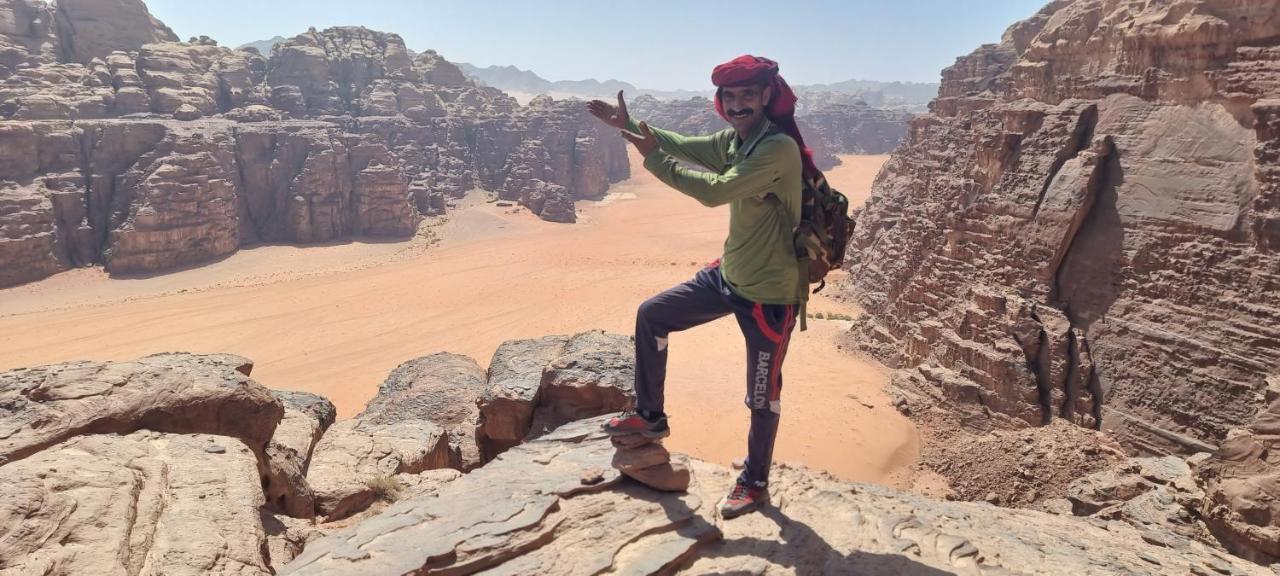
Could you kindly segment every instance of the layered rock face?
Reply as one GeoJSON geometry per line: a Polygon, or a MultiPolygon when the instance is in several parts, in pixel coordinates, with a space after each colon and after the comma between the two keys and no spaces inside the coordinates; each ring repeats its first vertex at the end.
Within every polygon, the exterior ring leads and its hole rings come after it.
{"type": "Polygon", "coordinates": [[[1203,1],[1168,3],[1081,0],[1053,2],[1034,17],[1010,28],[1001,44],[984,46],[946,70],[932,113],[913,121],[907,141],[887,165],[859,218],[849,253],[850,292],[868,311],[855,326],[853,340],[900,370],[894,380],[904,394],[1012,425],[1039,424],[1054,416],[1106,430],[1132,449],[1156,453],[1210,450],[1261,408],[1265,379],[1280,368],[1280,257],[1277,253],[1275,103],[1264,98],[1276,88],[1280,2],[1203,1]]]}
{"type": "Polygon", "coordinates": [[[134,0],[111,3],[59,2],[56,9],[23,0],[0,1],[0,148],[0,287],[31,281],[69,267],[102,264],[112,273],[152,272],[211,260],[256,242],[323,242],[361,236],[412,237],[422,215],[443,213],[447,198],[480,187],[521,198],[548,221],[573,222],[575,200],[601,197],[609,185],[629,175],[623,140],[607,135],[579,104],[543,100],[523,108],[498,90],[472,86],[456,67],[431,51],[411,57],[399,36],[353,27],[313,30],[278,44],[271,55],[220,47],[205,37],[180,44],[134,0]],[[49,20],[89,23],[62,30],[49,20]]]}
{"type": "MultiPolygon", "coordinates": [[[[1054,417],[1106,431],[1132,451],[1153,454],[1212,452],[1221,445],[1207,493],[1214,531],[1230,549],[1260,550],[1279,524],[1268,493],[1266,439],[1246,430],[1264,404],[1267,379],[1280,372],[1280,263],[1277,206],[1277,80],[1280,76],[1280,2],[1075,0],[1052,2],[1032,18],[1008,29],[1001,44],[984,46],[947,69],[931,114],[913,120],[907,140],[887,164],[858,220],[847,261],[851,279],[845,289],[866,307],[849,340],[899,369],[893,379],[905,407],[945,406],[971,427],[1039,425],[1054,417]]],[[[1275,548],[1250,556],[1273,560],[1275,548]]]]}

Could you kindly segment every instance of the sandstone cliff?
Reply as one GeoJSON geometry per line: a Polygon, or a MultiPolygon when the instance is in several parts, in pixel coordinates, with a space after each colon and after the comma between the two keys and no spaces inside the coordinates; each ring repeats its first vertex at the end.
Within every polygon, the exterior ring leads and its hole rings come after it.
{"type": "MultiPolygon", "coordinates": [[[[1246,476],[1261,473],[1258,452],[1269,440],[1245,441],[1227,431],[1246,427],[1263,406],[1267,379],[1280,373],[1280,191],[1277,185],[1280,58],[1280,2],[1059,0],[1008,30],[1000,44],[984,46],[946,70],[932,113],[913,120],[907,140],[886,166],[859,218],[847,260],[851,279],[844,289],[866,307],[849,340],[899,369],[894,378],[903,408],[922,416],[943,405],[971,428],[1038,425],[1054,417],[1105,431],[1132,451],[1157,454],[1211,452],[1222,444],[1223,470],[1246,476]]],[[[1257,501],[1257,494],[1221,483],[1213,514],[1257,542],[1280,525],[1272,506],[1257,501]]]]}
{"type": "Polygon", "coordinates": [[[181,44],[135,0],[118,0],[118,8],[91,2],[58,2],[56,9],[31,0],[2,0],[0,8],[0,232],[0,287],[31,281],[69,267],[102,264],[112,273],[150,272],[207,261],[256,242],[321,242],[360,236],[410,237],[423,214],[442,214],[449,198],[479,187],[516,198],[548,220],[573,222],[575,200],[601,197],[610,184],[629,175],[624,142],[603,130],[578,104],[542,100],[524,108],[498,90],[473,86],[456,67],[431,50],[411,57],[399,36],[351,26],[311,31],[279,43],[269,55],[224,48],[204,37],[181,44]],[[94,24],[58,28],[49,18],[94,24]]]}
{"type": "Polygon", "coordinates": [[[886,167],[860,217],[848,260],[852,279],[848,288],[868,309],[854,331],[861,346],[902,369],[897,379],[902,389],[970,411],[984,411],[1016,423],[1038,424],[1057,416],[1110,431],[1129,446],[1154,453],[1210,449],[1262,407],[1264,379],[1280,370],[1280,259],[1277,254],[1275,102],[1265,98],[1276,90],[1280,3],[1215,1],[1141,3],[1106,0],[1055,1],[1031,19],[1011,27],[1000,45],[985,46],[947,70],[932,114],[914,120],[907,141],[886,167]]]}

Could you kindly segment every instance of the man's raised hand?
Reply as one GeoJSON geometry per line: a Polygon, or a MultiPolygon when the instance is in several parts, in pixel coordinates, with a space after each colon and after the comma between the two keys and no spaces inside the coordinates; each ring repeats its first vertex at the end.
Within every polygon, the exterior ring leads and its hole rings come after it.
{"type": "Polygon", "coordinates": [[[618,103],[616,107],[600,100],[592,100],[588,102],[588,109],[591,114],[596,117],[609,126],[620,129],[625,129],[629,121],[629,117],[622,91],[617,92],[617,101],[618,103]]]}
{"type": "Polygon", "coordinates": [[[642,156],[648,156],[648,154],[659,147],[658,141],[645,122],[640,122],[638,126],[640,133],[638,134],[625,130],[621,130],[621,134],[625,139],[633,144],[642,156]]]}

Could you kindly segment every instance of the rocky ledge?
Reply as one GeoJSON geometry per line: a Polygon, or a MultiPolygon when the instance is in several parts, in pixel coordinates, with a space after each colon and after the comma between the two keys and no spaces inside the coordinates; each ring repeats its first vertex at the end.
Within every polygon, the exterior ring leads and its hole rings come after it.
{"type": "MultiPolygon", "coordinates": [[[[414,359],[395,369],[360,416],[335,423],[333,405],[312,393],[271,391],[251,379],[252,362],[234,355],[159,354],[128,362],[77,362],[18,369],[0,375],[0,575],[70,575],[90,572],[186,574],[517,574],[682,573],[1107,574],[1265,574],[1269,571],[1227,553],[1176,523],[1098,514],[1142,490],[1117,491],[1104,486],[1169,484],[1192,491],[1196,482],[1149,472],[1133,483],[1098,481],[1071,494],[1085,518],[969,503],[940,502],[879,487],[839,481],[819,472],[779,464],[772,487],[773,505],[760,513],[725,522],[713,510],[734,479],[732,470],[667,452],[660,443],[628,437],[610,439],[599,429],[606,415],[630,401],[630,341],[626,337],[592,332],[505,343],[484,371],[470,358],[442,353],[414,359]]],[[[1233,451],[1198,466],[1237,457],[1233,451]]]]}

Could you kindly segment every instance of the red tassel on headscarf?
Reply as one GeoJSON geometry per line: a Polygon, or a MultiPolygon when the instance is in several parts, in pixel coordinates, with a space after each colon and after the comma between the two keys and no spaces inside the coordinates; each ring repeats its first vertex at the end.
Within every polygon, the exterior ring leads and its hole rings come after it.
{"type": "MultiPolygon", "coordinates": [[[[712,83],[719,88],[751,84],[768,84],[772,89],[772,98],[765,112],[766,116],[785,133],[792,137],[800,148],[804,175],[810,177],[818,173],[812,157],[812,151],[806,147],[795,120],[794,115],[797,98],[791,88],[778,73],[779,69],[777,63],[767,58],[743,55],[715,67],[712,73],[712,83]]],[[[728,122],[721,99],[720,89],[717,91],[714,102],[717,113],[728,122]]]]}

